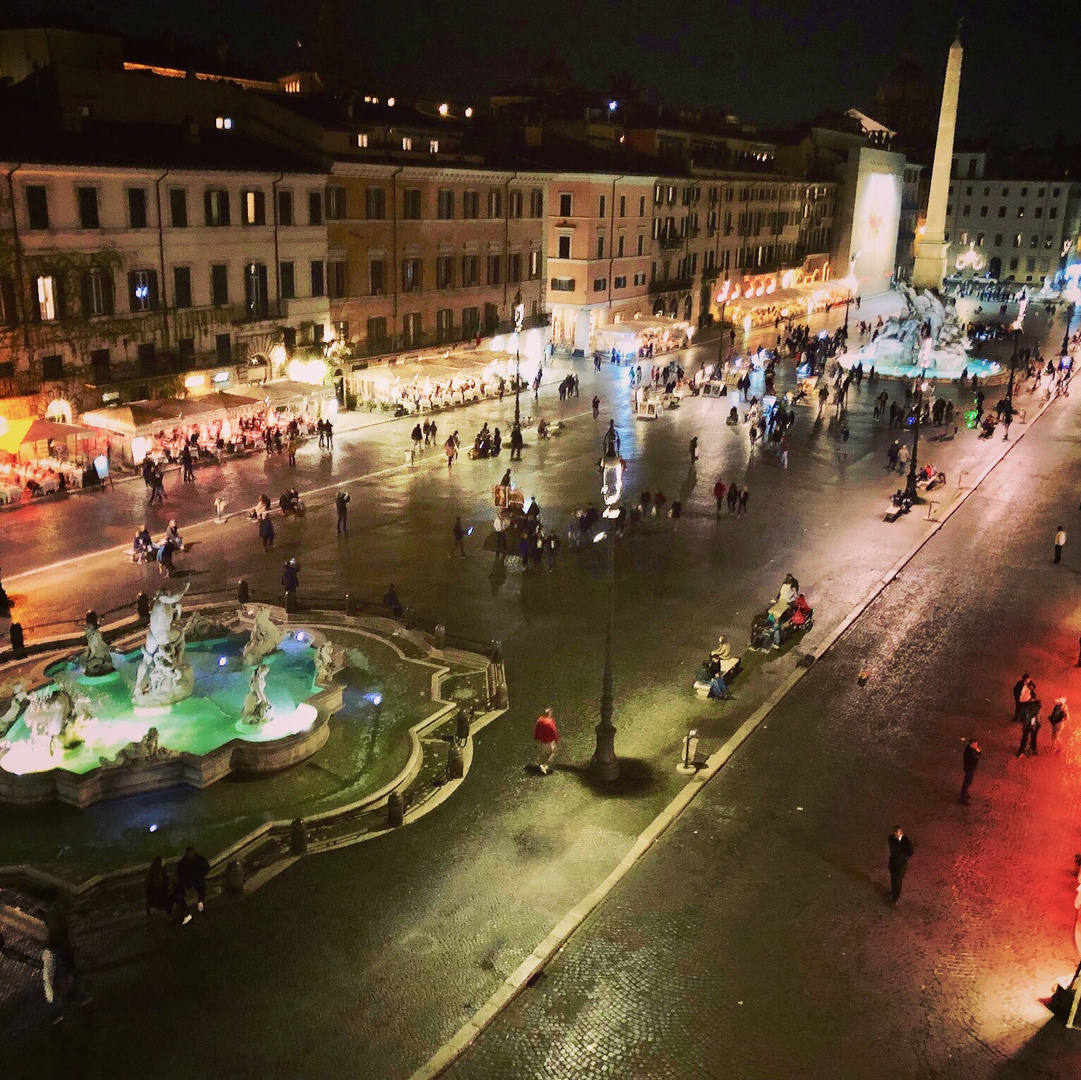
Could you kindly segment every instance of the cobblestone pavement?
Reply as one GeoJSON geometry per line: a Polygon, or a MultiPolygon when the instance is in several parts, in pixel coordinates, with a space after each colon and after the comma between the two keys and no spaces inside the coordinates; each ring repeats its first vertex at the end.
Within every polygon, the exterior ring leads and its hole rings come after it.
{"type": "MultiPolygon", "coordinates": [[[[748,455],[745,436],[724,427],[725,402],[694,400],[655,424],[634,426],[617,383],[626,373],[606,367],[597,377],[581,363],[582,398],[563,407],[567,415],[583,412],[596,385],[625,434],[631,492],[647,487],[685,493],[683,519],[652,523],[620,546],[617,569],[616,723],[624,776],[607,798],[580,771],[591,754],[600,674],[603,553],[563,551],[554,574],[524,573],[472,548],[467,560],[448,560],[450,526],[457,512],[483,529],[490,520],[490,489],[507,462],[459,462],[451,473],[431,461],[357,485],[349,540],[336,540],[330,508],[318,503],[305,521],[283,527],[274,557],[253,556],[246,523],[206,530],[186,562],[200,584],[249,576],[254,588],[274,588],[281,558],[299,555],[304,592],[376,595],[393,579],[406,602],[457,630],[504,641],[513,707],[480,735],[469,780],[451,801],[402,832],[333,855],[304,859],[241,905],[216,907],[178,934],[157,921],[80,941],[80,955],[95,1002],[85,1020],[48,1029],[35,1022],[40,999],[26,990],[17,1020],[4,1018],[0,1057],[4,1076],[133,1076],[153,1060],[156,1080],[191,1075],[194,1062],[234,1076],[407,1076],[468,1018],[573,905],[613,868],[639,833],[685,782],[673,767],[681,734],[695,725],[717,746],[794,667],[794,652],[753,664],[729,705],[696,701],[688,690],[697,662],[723,629],[742,647],[752,614],[773,596],[785,571],[793,570],[818,608],[817,640],[838,623],[928,526],[917,514],[887,526],[879,512],[895,481],[882,470],[887,433],[871,424],[868,385],[852,404],[847,458],[836,436],[801,411],[790,470],[748,455]],[[543,780],[524,770],[536,711],[552,703],[561,725],[560,770],[543,780]],[[710,489],[717,474],[751,486],[748,518],[714,520],[710,489]],[[686,442],[698,433],[702,459],[689,475],[686,442]]],[[[597,435],[587,414],[572,420],[562,438],[528,449],[519,483],[539,496],[546,521],[563,525],[569,506],[596,497],[597,435]]],[[[135,592],[137,567],[104,575],[66,570],[21,582],[22,602],[44,620],[135,592]]],[[[963,431],[953,442],[935,443],[935,459],[979,469],[1002,449],[963,431]]],[[[374,462],[388,461],[406,429],[388,424],[359,439],[374,462]]],[[[482,419],[506,421],[510,401],[458,413],[466,438],[482,419]]],[[[180,850],[187,837],[162,835],[163,851],[180,850]]]]}
{"type": "Polygon", "coordinates": [[[1075,964],[1073,854],[1081,845],[1081,731],[1067,731],[1063,752],[1051,752],[1045,723],[1040,757],[1019,759],[1010,690],[1022,670],[1031,671],[1048,706],[1058,694],[1081,702],[1076,640],[1081,626],[1081,546],[1053,566],[1050,535],[1059,520],[1078,530],[1077,498],[1063,480],[1075,468],[1079,427],[1075,413],[1062,411],[1040,424],[765,723],[550,964],[447,1075],[454,1080],[506,1077],[761,1078],[936,1078],[1075,1077],[1081,1074],[1081,1036],[1052,1019],[1041,1001],[1075,964]],[[887,902],[886,836],[898,822],[912,835],[916,849],[898,906],[887,902]],[[961,751],[968,737],[978,737],[984,752],[969,806],[958,805],[961,751]],[[856,675],[865,666],[871,679],[860,689],[856,675]]]}

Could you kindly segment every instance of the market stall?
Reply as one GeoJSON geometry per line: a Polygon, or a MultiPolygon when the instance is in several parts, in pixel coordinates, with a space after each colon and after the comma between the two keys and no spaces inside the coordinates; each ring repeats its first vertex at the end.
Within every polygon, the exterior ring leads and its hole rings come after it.
{"type": "Polygon", "coordinates": [[[93,449],[90,443],[95,435],[93,429],[81,425],[69,424],[49,419],[35,418],[0,422],[0,505],[9,505],[34,496],[82,486],[88,458],[93,449]]]}
{"type": "Polygon", "coordinates": [[[599,327],[596,332],[596,351],[609,355],[614,351],[621,360],[635,361],[640,358],[650,358],[664,352],[686,347],[693,333],[690,323],[661,315],[623,320],[599,327]]]}

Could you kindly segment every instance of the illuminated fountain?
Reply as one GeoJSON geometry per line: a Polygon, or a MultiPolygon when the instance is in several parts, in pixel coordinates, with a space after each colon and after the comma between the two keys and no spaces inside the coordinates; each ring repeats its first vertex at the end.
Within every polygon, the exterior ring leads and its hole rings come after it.
{"type": "Polygon", "coordinates": [[[143,646],[109,651],[95,625],[87,623],[87,648],[74,658],[46,663],[10,691],[11,703],[0,717],[0,803],[29,804],[56,800],[84,807],[107,798],[181,785],[202,788],[233,772],[269,773],[307,759],[327,741],[329,717],[341,707],[342,687],[334,678],[342,664],[324,635],[308,628],[285,631],[273,622],[270,608],[260,607],[211,618],[198,611],[184,627],[181,622],[181,591],[157,596],[143,646]]]}
{"type": "Polygon", "coordinates": [[[876,338],[858,350],[847,352],[840,357],[840,364],[849,369],[861,363],[865,372],[873,367],[878,375],[917,378],[923,373],[938,379],[957,379],[964,372],[984,379],[1001,374],[1003,369],[998,363],[969,357],[970,345],[958,320],[953,299],[942,300],[930,290],[919,294],[902,282],[897,288],[906,302],[906,311],[885,321],[876,338]]]}

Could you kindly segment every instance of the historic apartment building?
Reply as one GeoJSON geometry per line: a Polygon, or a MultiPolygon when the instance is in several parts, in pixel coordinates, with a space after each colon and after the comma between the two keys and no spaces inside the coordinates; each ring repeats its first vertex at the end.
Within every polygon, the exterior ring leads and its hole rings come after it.
{"type": "Polygon", "coordinates": [[[68,399],[76,411],[95,406],[107,391],[148,389],[186,372],[213,366],[226,368],[265,358],[275,343],[321,342],[330,336],[324,174],[279,173],[14,162],[0,164],[6,180],[0,229],[0,397],[40,394],[68,399]]]}
{"type": "Polygon", "coordinates": [[[1057,273],[1066,260],[1074,240],[1070,210],[1080,184],[1059,180],[992,179],[985,176],[985,154],[954,154],[953,174],[948,192],[946,239],[949,245],[947,267],[950,274],[968,269],[977,274],[987,274],[998,280],[1042,286],[1044,279],[1057,273]]]}
{"type": "Polygon", "coordinates": [[[337,337],[362,356],[468,341],[494,333],[512,322],[516,300],[524,305],[527,327],[545,323],[544,239],[546,222],[546,175],[466,168],[415,167],[336,162],[328,193],[331,314],[337,337]]]}

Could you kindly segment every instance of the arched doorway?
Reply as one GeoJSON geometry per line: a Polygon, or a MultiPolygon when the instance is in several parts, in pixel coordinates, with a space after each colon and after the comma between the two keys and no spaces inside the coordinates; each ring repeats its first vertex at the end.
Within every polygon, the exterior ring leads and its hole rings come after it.
{"type": "Polygon", "coordinates": [[[988,267],[988,273],[990,277],[996,280],[1000,279],[1002,268],[1002,261],[1000,257],[995,256],[990,259],[988,267]]]}
{"type": "Polygon", "coordinates": [[[685,297],[684,306],[684,321],[690,321],[692,314],[693,304],[692,297],[689,295],[685,297]]]}
{"type": "Polygon", "coordinates": [[[49,402],[46,409],[44,418],[71,425],[73,421],[73,413],[71,405],[67,400],[58,398],[49,402]]]}
{"type": "Polygon", "coordinates": [[[665,316],[665,305],[663,301],[657,301],[654,306],[653,313],[654,316],[665,316]]]}

